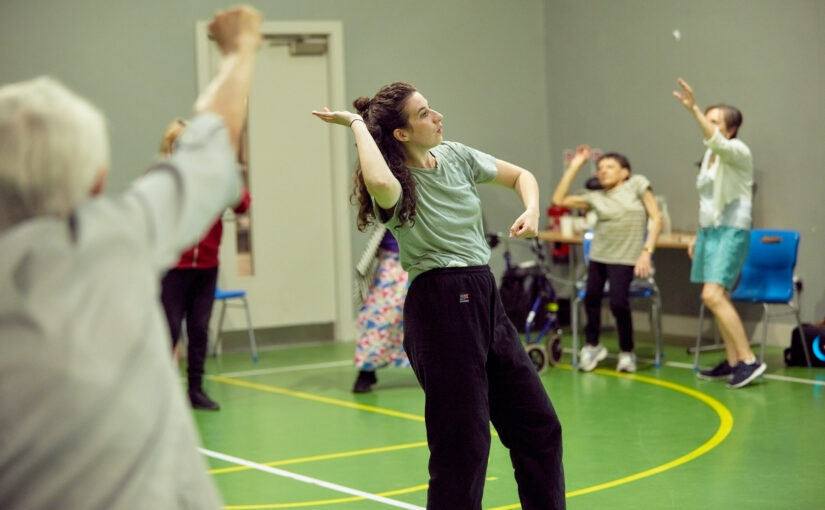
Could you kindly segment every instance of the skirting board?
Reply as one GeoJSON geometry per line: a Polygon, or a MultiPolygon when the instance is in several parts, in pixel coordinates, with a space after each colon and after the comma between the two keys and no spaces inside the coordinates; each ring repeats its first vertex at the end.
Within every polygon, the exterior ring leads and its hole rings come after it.
{"type": "MultiPolygon", "coordinates": [[[[696,337],[698,328],[698,316],[687,316],[662,314],[662,329],[665,334],[679,336],[696,337]]],[[[790,345],[791,332],[796,325],[792,314],[769,318],[767,345],[786,346],[790,345]]],[[[761,321],[744,320],[744,325],[750,341],[761,341],[763,330],[761,321]]],[[[634,330],[650,332],[649,314],[644,311],[632,311],[634,330]]],[[[703,336],[708,340],[713,339],[712,320],[712,315],[706,311],[703,329],[703,336]]]]}

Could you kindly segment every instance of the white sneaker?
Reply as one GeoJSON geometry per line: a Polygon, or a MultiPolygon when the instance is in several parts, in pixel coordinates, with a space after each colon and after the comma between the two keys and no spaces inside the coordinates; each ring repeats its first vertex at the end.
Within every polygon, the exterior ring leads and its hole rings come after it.
{"type": "Polygon", "coordinates": [[[580,350],[579,369],[586,372],[592,371],[600,361],[606,358],[607,354],[607,350],[603,345],[599,344],[594,346],[586,343],[580,350]]]}
{"type": "Polygon", "coordinates": [[[620,352],[618,358],[618,362],[616,367],[616,371],[618,372],[635,373],[637,369],[636,362],[636,357],[635,353],[631,352],[620,352]]]}

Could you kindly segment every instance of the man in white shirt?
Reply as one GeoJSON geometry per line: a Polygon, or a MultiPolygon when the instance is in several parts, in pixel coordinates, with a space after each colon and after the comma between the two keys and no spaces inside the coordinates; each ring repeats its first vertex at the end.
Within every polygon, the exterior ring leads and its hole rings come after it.
{"type": "Polygon", "coordinates": [[[218,13],[209,27],[223,54],[220,72],[194,106],[197,113],[174,158],[157,164],[120,197],[100,197],[109,164],[105,121],[96,108],[52,79],[44,78],[0,87],[0,263],[0,509],[219,509],[222,503],[198,448],[197,434],[171,360],[168,331],[158,299],[160,273],[192,244],[221,211],[237,202],[241,190],[234,156],[245,115],[245,101],[250,85],[255,52],[260,44],[261,17],[254,9],[240,8],[218,13]]]}

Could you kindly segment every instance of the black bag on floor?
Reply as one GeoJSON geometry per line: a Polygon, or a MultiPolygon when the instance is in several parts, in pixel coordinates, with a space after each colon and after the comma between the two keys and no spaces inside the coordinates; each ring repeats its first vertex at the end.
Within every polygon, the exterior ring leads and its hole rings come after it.
{"type": "MultiPolygon", "coordinates": [[[[527,317],[536,298],[540,296],[543,286],[549,284],[541,268],[536,266],[521,267],[516,266],[506,269],[502,276],[499,291],[506,314],[519,332],[524,334],[527,317]]],[[[543,325],[547,312],[544,307],[540,307],[534,322],[543,325]]]]}
{"type": "MultiPolygon", "coordinates": [[[[807,346],[807,350],[810,356],[812,366],[817,367],[825,367],[825,322],[814,324],[803,323],[802,326],[807,346]]],[[[792,331],[790,347],[785,349],[784,354],[785,362],[787,366],[807,366],[805,355],[800,337],[799,326],[792,331]]]]}

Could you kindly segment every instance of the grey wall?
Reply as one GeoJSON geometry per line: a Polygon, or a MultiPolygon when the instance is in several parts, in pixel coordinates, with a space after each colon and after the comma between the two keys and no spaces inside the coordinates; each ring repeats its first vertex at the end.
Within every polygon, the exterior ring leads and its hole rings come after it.
{"type": "MultiPolygon", "coordinates": [[[[696,163],[704,149],[697,124],[671,95],[680,76],[693,85],[699,105],[727,102],[741,108],[745,119],[739,135],[753,151],[758,189],[754,207],[754,228],[796,228],[802,233],[798,271],[804,279],[803,320],[825,317],[825,273],[822,269],[825,239],[822,163],[825,159],[822,120],[825,104],[825,2],[818,0],[695,0],[688,2],[665,0],[547,0],[548,93],[552,176],[558,180],[563,169],[561,150],[585,143],[628,155],[635,171],[649,177],[656,193],[665,195],[675,228],[692,230],[697,227],[698,201],[695,189],[696,163]],[[671,35],[674,28],[682,31],[680,43],[671,35]]],[[[660,251],[656,255],[665,312],[680,315],[696,314],[698,287],[688,283],[689,262],[684,254],[660,251]]]]}
{"type": "MultiPolygon", "coordinates": [[[[825,315],[825,271],[820,271],[820,256],[825,250],[820,162],[825,161],[820,118],[825,109],[825,3],[819,0],[695,0],[688,3],[666,0],[422,0],[412,3],[398,0],[252,0],[268,19],[344,21],[346,96],[371,95],[384,83],[403,79],[417,85],[434,107],[444,113],[446,138],[464,142],[536,172],[545,206],[562,169],[561,150],[583,142],[627,153],[637,171],[650,177],[657,193],[666,194],[675,228],[696,227],[695,167],[703,148],[697,127],[670,95],[678,75],[694,84],[701,105],[723,100],[741,107],[746,118],[740,135],[754,151],[759,188],[754,217],[756,227],[795,227],[803,233],[799,270],[805,279],[804,313],[807,319],[825,315]],[[670,32],[680,28],[683,41],[675,43],[670,32]]],[[[170,117],[189,113],[196,92],[194,22],[231,3],[212,0],[145,0],[140,2],[3,0],[0,4],[0,82],[7,83],[49,73],[92,100],[107,113],[111,127],[113,162],[110,191],[118,191],[141,172],[154,153],[159,136],[170,117]]],[[[660,269],[667,268],[665,312],[693,315],[696,291],[688,282],[683,254],[657,253],[660,269]]],[[[515,195],[486,187],[481,192],[490,229],[505,230],[520,211],[515,195]]],[[[353,230],[354,258],[359,254],[364,238],[353,230]]],[[[500,255],[493,255],[494,272],[500,272],[500,255]]]]}
{"type": "MultiPolygon", "coordinates": [[[[418,0],[413,3],[396,0],[303,0],[251,1],[270,20],[341,20],[344,26],[346,98],[374,94],[382,84],[406,80],[416,85],[435,108],[445,115],[445,137],[463,142],[530,169],[549,184],[548,126],[546,96],[545,3],[541,0],[467,0],[418,0]]],[[[113,150],[113,167],[108,190],[119,191],[140,173],[155,152],[159,138],[170,117],[188,114],[196,94],[194,21],[209,18],[215,9],[236,3],[211,0],[143,0],[139,2],[112,2],[89,0],[1,0],[0,5],[0,82],[23,80],[42,74],[54,75],[101,107],[109,117],[113,150]]],[[[482,190],[490,228],[507,229],[520,212],[517,196],[500,189],[482,190]]],[[[353,229],[353,256],[356,261],[366,239],[353,229]]],[[[352,107],[348,104],[328,106],[335,109],[352,107]]]]}

